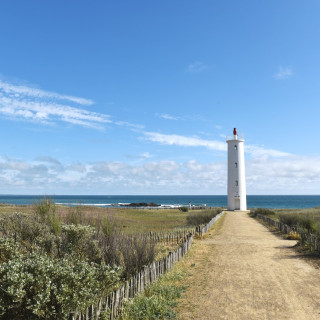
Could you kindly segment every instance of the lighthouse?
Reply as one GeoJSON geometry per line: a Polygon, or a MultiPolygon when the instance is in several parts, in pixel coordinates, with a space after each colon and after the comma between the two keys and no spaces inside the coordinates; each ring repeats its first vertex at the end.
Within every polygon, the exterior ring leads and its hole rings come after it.
{"type": "Polygon", "coordinates": [[[246,190],[245,171],[244,148],[244,139],[238,137],[237,130],[238,129],[234,128],[233,133],[233,137],[227,139],[228,149],[228,188],[227,192],[228,196],[228,210],[239,210],[243,211],[247,210],[246,197],[246,190]]]}

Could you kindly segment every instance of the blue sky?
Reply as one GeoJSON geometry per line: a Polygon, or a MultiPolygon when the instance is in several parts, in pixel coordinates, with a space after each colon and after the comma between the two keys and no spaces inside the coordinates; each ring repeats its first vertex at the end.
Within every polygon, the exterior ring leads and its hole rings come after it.
{"type": "Polygon", "coordinates": [[[0,193],[31,194],[226,194],[227,170],[226,135],[231,135],[234,127],[245,136],[247,194],[320,194],[319,122],[320,116],[320,2],[316,0],[302,2],[297,0],[233,1],[145,1],[75,1],[5,0],[0,2],[0,135],[0,193]]]}

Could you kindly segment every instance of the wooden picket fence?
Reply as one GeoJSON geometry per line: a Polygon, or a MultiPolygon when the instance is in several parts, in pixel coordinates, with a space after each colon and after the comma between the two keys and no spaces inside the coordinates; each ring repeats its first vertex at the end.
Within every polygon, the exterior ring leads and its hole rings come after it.
{"type": "Polygon", "coordinates": [[[212,219],[211,218],[210,222],[205,225],[201,226],[197,226],[196,229],[196,234],[203,236],[211,227],[224,213],[224,211],[223,211],[217,215],[212,219]]]}
{"type": "Polygon", "coordinates": [[[257,214],[257,217],[265,222],[266,222],[274,226],[282,232],[288,234],[292,231],[296,231],[295,230],[286,224],[282,223],[283,222],[276,221],[267,216],[259,214],[257,214]]]}
{"type": "Polygon", "coordinates": [[[155,242],[171,243],[178,244],[182,243],[185,239],[190,233],[194,235],[196,232],[196,228],[187,228],[183,229],[169,232],[150,232],[145,235],[152,241],[155,242]]]}
{"type": "Polygon", "coordinates": [[[297,233],[300,235],[301,239],[301,243],[307,245],[312,252],[319,252],[320,254],[320,235],[318,234],[307,233],[302,230],[301,228],[295,227],[291,227],[286,224],[282,223],[283,222],[276,221],[267,216],[262,215],[258,213],[257,217],[262,220],[274,226],[282,232],[286,234],[288,234],[292,231],[297,233]]]}
{"type": "Polygon", "coordinates": [[[129,280],[121,287],[111,293],[110,295],[103,299],[101,298],[97,304],[89,306],[84,313],[76,312],[71,312],[69,315],[69,320],[98,320],[101,313],[104,312],[108,315],[108,319],[112,320],[117,318],[126,300],[130,299],[143,292],[148,286],[162,275],[171,270],[174,264],[182,258],[189,250],[193,241],[194,234],[197,233],[201,236],[223,215],[224,211],[223,211],[215,217],[207,224],[201,227],[197,227],[195,232],[189,232],[184,238],[184,242],[175,251],[171,252],[167,256],[160,260],[154,262],[147,266],[129,280]]]}

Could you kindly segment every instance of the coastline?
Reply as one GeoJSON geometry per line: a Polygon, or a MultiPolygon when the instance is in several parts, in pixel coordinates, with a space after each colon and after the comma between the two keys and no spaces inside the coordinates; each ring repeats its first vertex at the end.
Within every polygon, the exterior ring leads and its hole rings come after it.
{"type": "MultiPolygon", "coordinates": [[[[0,204],[17,205],[33,205],[45,199],[50,199],[59,205],[71,206],[88,206],[109,208],[116,207],[124,207],[124,205],[134,203],[154,203],[158,204],[162,207],[177,208],[184,206],[189,206],[189,202],[193,205],[197,206],[218,207],[227,207],[227,195],[0,195],[0,204]]],[[[247,195],[248,208],[252,208],[293,209],[300,209],[320,206],[320,195],[247,195]]]]}

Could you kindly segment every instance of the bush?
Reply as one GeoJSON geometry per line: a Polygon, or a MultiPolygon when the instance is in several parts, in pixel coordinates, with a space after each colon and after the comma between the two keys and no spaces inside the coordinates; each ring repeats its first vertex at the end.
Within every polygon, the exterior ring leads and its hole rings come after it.
{"type": "Polygon", "coordinates": [[[183,212],[188,212],[189,211],[188,207],[184,207],[186,206],[183,207],[179,207],[179,210],[183,212]]]}
{"type": "Polygon", "coordinates": [[[0,264],[5,263],[12,259],[17,258],[15,257],[19,256],[19,250],[18,246],[12,239],[6,238],[0,238],[0,264]]]}
{"type": "Polygon", "coordinates": [[[156,256],[155,242],[151,241],[150,238],[144,235],[132,235],[127,236],[123,236],[119,244],[118,251],[120,252],[121,256],[124,278],[128,278],[141,270],[145,266],[153,262],[156,256]]]}
{"type": "Polygon", "coordinates": [[[186,217],[186,221],[188,225],[199,225],[208,223],[210,220],[220,213],[223,209],[219,208],[210,208],[212,209],[207,209],[199,211],[192,212],[186,217]]]}
{"type": "Polygon", "coordinates": [[[58,239],[56,235],[52,231],[50,227],[46,224],[42,222],[35,216],[18,213],[14,213],[12,214],[3,216],[0,220],[0,231],[3,236],[9,238],[13,239],[14,242],[19,243],[21,247],[28,251],[28,252],[39,251],[45,252],[51,255],[57,254],[58,239]]]}
{"type": "Polygon", "coordinates": [[[270,209],[264,208],[255,208],[257,209],[252,209],[250,212],[250,216],[255,217],[259,214],[267,216],[272,215],[276,214],[274,213],[276,212],[270,209]]]}
{"type": "Polygon", "coordinates": [[[118,281],[120,272],[119,268],[114,268],[104,265],[98,265],[82,261],[72,261],[65,259],[60,260],[51,258],[45,255],[33,254],[29,256],[19,256],[7,262],[0,265],[0,281],[1,285],[0,296],[0,317],[3,319],[29,320],[44,319],[67,319],[70,311],[82,311],[90,304],[95,302],[101,294],[118,281]]]}
{"type": "Polygon", "coordinates": [[[78,205],[74,207],[71,207],[68,209],[68,213],[65,218],[65,222],[68,224],[76,224],[74,225],[82,224],[86,224],[85,221],[85,217],[82,211],[82,209],[80,205],[78,205]]]}
{"type": "Polygon", "coordinates": [[[301,237],[299,233],[298,235],[298,233],[294,231],[290,231],[289,235],[288,233],[287,239],[292,240],[301,240],[301,237]]]}
{"type": "Polygon", "coordinates": [[[290,227],[301,228],[305,231],[310,232],[318,232],[318,225],[317,223],[312,216],[307,215],[309,214],[289,213],[291,214],[280,214],[279,217],[279,221],[290,226],[290,227]]]}
{"type": "Polygon", "coordinates": [[[60,221],[60,220],[57,214],[56,215],[56,210],[55,203],[51,202],[51,200],[47,199],[42,200],[44,201],[39,201],[35,206],[35,213],[39,220],[49,226],[50,229],[54,234],[59,235],[61,230],[60,221]]]}
{"type": "Polygon", "coordinates": [[[61,242],[61,252],[72,256],[76,259],[84,260],[88,260],[92,262],[101,262],[101,251],[98,246],[98,241],[94,238],[95,234],[95,230],[92,226],[76,225],[70,224],[72,225],[62,225],[61,242]]]}

